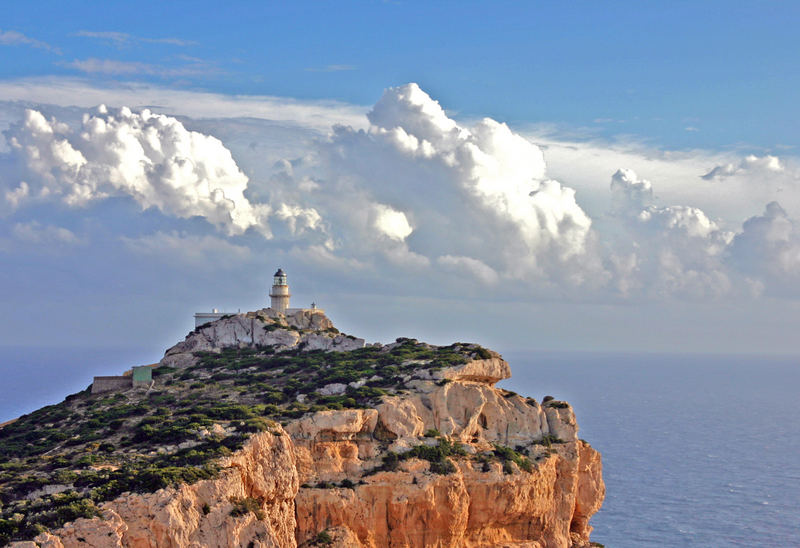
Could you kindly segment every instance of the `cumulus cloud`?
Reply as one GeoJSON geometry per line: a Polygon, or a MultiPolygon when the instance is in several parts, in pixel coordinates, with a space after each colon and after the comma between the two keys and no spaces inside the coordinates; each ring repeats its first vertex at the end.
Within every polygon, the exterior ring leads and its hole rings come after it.
{"type": "Polygon", "coordinates": [[[733,233],[724,230],[702,210],[695,207],[679,205],[665,206],[647,205],[652,199],[653,188],[649,181],[640,178],[631,169],[620,169],[612,176],[610,188],[615,197],[615,215],[619,216],[626,233],[625,237],[609,243],[613,250],[609,262],[615,273],[614,282],[620,293],[627,296],[642,292],[656,297],[676,294],[694,297],[720,296],[730,291],[733,286],[724,263],[724,254],[733,237],[733,233]]]}
{"type": "Polygon", "coordinates": [[[134,253],[151,258],[155,258],[162,262],[194,267],[213,268],[233,268],[238,267],[252,257],[249,247],[234,244],[224,239],[210,235],[198,236],[175,231],[169,232],[160,232],[135,238],[121,237],[123,244],[134,253]]]}
{"type": "Polygon", "coordinates": [[[700,177],[705,180],[715,180],[742,174],[756,172],[768,172],[779,173],[784,171],[784,167],[778,157],[769,155],[761,157],[753,155],[748,155],[737,163],[729,163],[718,165],[700,177]]]}
{"type": "Polygon", "coordinates": [[[374,220],[372,224],[380,233],[393,240],[400,241],[404,241],[413,231],[404,213],[393,209],[387,205],[381,204],[374,204],[373,209],[374,220]]]}
{"type": "Polygon", "coordinates": [[[17,187],[5,192],[5,199],[12,209],[16,209],[23,202],[28,198],[30,190],[29,186],[25,181],[21,181],[17,187]]]}
{"type": "Polygon", "coordinates": [[[795,157],[785,156],[778,158],[784,171],[758,170],[745,171],[725,179],[725,191],[721,192],[718,185],[702,183],[701,175],[707,173],[711,167],[730,163],[739,164],[744,157],[702,149],[680,150],[664,150],[654,146],[627,140],[609,142],[554,134],[552,129],[542,128],[526,129],[525,137],[540,145],[544,153],[549,175],[575,189],[579,204],[596,223],[602,222],[602,216],[613,208],[613,195],[608,192],[608,179],[621,167],[630,168],[650,182],[654,190],[653,201],[668,204],[685,204],[700,208],[713,218],[721,219],[733,226],[760,212],[766,203],[777,199],[792,217],[800,217],[800,168],[795,157]]]}
{"type": "MultiPolygon", "coordinates": [[[[271,239],[270,248],[321,270],[353,273],[400,288],[424,277],[427,291],[449,291],[453,276],[490,291],[527,298],[589,300],[681,297],[695,299],[730,295],[742,288],[790,287],[799,245],[789,199],[786,210],[774,203],[756,217],[744,207],[722,216],[707,189],[720,187],[696,182],[705,165],[726,166],[721,156],[684,157],[677,153],[647,154],[588,145],[547,143],[541,147],[499,122],[486,118],[469,124],[457,121],[415,84],[388,89],[366,116],[367,124],[336,125],[330,134],[295,140],[298,154],[259,163],[263,147],[250,145],[264,126],[237,121],[226,133],[215,131],[231,121],[182,121],[146,110],[98,108],[79,123],[63,123],[34,110],[5,132],[12,152],[25,168],[3,189],[4,205],[17,209],[52,199],[72,207],[85,207],[111,197],[126,197],[175,218],[202,217],[231,239],[253,231],[271,239]],[[558,165],[558,182],[550,164],[558,165]],[[207,133],[222,136],[225,144],[207,133]]],[[[239,257],[259,238],[230,240],[168,232],[123,240],[128,250],[168,260],[173,253],[185,264],[199,264],[208,257],[239,257]]],[[[763,158],[732,163],[734,176],[725,188],[765,188],[751,182],[767,174],[787,178],[793,161],[763,158]]]]}
{"type": "Polygon", "coordinates": [[[486,118],[469,127],[462,126],[447,115],[440,105],[415,84],[387,89],[368,115],[370,126],[365,131],[339,125],[322,153],[320,162],[326,185],[354,194],[361,194],[372,215],[358,224],[372,228],[378,235],[408,246],[385,249],[420,266],[440,256],[470,257],[490,266],[500,276],[522,279],[528,276],[544,279],[562,276],[564,266],[569,260],[586,255],[591,221],[576,202],[574,191],[547,177],[542,150],[501,123],[486,118]],[[393,204],[391,211],[386,209],[385,203],[393,204]]]}
{"type": "Polygon", "coordinates": [[[744,222],[742,232],[736,235],[731,246],[731,259],[739,269],[757,279],[773,293],[788,293],[796,295],[800,292],[797,285],[800,280],[800,226],[793,220],[789,218],[785,210],[776,202],[770,202],[765,208],[763,214],[751,217],[744,222]]]}
{"type": "Polygon", "coordinates": [[[270,233],[266,220],[270,212],[269,205],[252,203],[243,195],[249,181],[235,163],[229,150],[216,138],[188,130],[177,119],[144,110],[137,114],[126,108],[111,110],[101,105],[94,114],[84,116],[81,129],[75,130],[34,110],[26,110],[24,120],[6,133],[11,146],[24,160],[26,167],[35,178],[29,178],[24,191],[11,191],[5,199],[13,201],[30,193],[42,197],[58,197],[69,206],[81,206],[112,196],[130,196],[144,209],[155,207],[166,214],[184,218],[201,216],[229,235],[241,234],[252,227],[269,237],[270,233]]]}
{"type": "Polygon", "coordinates": [[[634,211],[637,213],[645,207],[650,205],[653,200],[653,194],[652,185],[649,180],[642,179],[638,179],[635,172],[630,169],[623,168],[616,171],[611,179],[612,211],[616,213],[623,213],[634,211]]]}
{"type": "Polygon", "coordinates": [[[322,217],[316,209],[312,208],[306,208],[296,205],[291,205],[284,203],[274,212],[276,217],[285,221],[292,235],[297,235],[316,230],[322,230],[322,217]]]}

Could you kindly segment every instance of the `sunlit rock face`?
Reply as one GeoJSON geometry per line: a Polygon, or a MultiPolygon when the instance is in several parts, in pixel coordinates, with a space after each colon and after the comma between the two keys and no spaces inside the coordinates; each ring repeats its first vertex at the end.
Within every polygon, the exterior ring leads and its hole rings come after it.
{"type": "MultiPolygon", "coordinates": [[[[205,546],[302,547],[323,545],[358,548],[407,547],[589,547],[590,518],[601,506],[605,492],[600,454],[579,437],[573,409],[567,403],[550,399],[544,403],[495,387],[496,382],[512,375],[509,365],[499,354],[477,346],[458,343],[462,358],[445,363],[441,353],[426,360],[406,359],[393,378],[398,386],[383,392],[372,406],[314,409],[254,435],[241,448],[219,461],[221,471],[217,477],[145,494],[126,493],[101,505],[102,517],[77,520],[35,539],[39,546],[54,548],[95,546],[142,547],[192,547],[205,546]]],[[[179,367],[193,359],[192,351],[218,352],[229,346],[267,345],[294,350],[312,349],[346,351],[364,342],[338,333],[323,314],[307,311],[289,318],[264,310],[227,317],[199,328],[167,352],[162,363],[179,367]]],[[[317,387],[319,395],[344,398],[370,381],[366,379],[317,387]]],[[[376,362],[405,343],[399,342],[351,354],[354,361],[370,352],[376,362]]],[[[207,435],[225,436],[226,431],[217,424],[207,435]]]]}
{"type": "Polygon", "coordinates": [[[185,367],[197,362],[193,353],[201,351],[219,352],[222,348],[237,347],[272,347],[279,351],[297,348],[302,350],[346,351],[364,347],[365,340],[339,333],[321,310],[303,309],[285,315],[268,308],[258,311],[231,315],[198,327],[188,335],[185,340],[167,350],[160,364],[175,367],[185,367]]]}

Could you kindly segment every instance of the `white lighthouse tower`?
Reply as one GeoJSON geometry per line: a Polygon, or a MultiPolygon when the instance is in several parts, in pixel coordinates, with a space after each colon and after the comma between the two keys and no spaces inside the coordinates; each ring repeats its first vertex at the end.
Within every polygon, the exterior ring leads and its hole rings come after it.
{"type": "Polygon", "coordinates": [[[290,294],[289,287],[287,281],[287,277],[283,270],[279,268],[277,272],[274,275],[273,285],[269,295],[271,299],[271,310],[285,314],[289,308],[290,294]]]}
{"type": "MultiPolygon", "coordinates": [[[[311,302],[311,308],[289,308],[290,300],[291,296],[286,274],[280,267],[274,275],[273,284],[269,296],[271,300],[270,305],[270,309],[274,312],[289,316],[299,312],[303,312],[308,314],[324,314],[324,310],[317,307],[315,303],[311,302]]],[[[199,312],[194,315],[195,323],[195,327],[199,327],[208,323],[230,316],[241,314],[241,309],[237,312],[222,312],[214,308],[211,312],[199,312]]],[[[267,313],[270,317],[274,316],[267,313]]]]}

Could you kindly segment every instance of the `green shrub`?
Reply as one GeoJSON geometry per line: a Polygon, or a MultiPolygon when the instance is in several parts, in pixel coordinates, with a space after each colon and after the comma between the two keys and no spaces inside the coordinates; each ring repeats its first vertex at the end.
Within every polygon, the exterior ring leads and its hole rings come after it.
{"type": "Polygon", "coordinates": [[[327,546],[333,544],[333,539],[326,529],[318,533],[312,542],[316,546],[327,546]]]}
{"type": "Polygon", "coordinates": [[[230,512],[230,515],[236,517],[245,515],[251,513],[255,515],[258,520],[262,521],[266,518],[266,514],[262,508],[263,500],[252,497],[241,498],[239,497],[231,497],[230,502],[234,505],[230,512]]]}
{"type": "Polygon", "coordinates": [[[112,443],[108,442],[104,442],[99,445],[98,450],[104,452],[108,453],[112,453],[115,449],[115,447],[112,443]]]}
{"type": "Polygon", "coordinates": [[[275,426],[274,421],[260,417],[254,417],[246,420],[244,424],[238,427],[238,430],[244,432],[264,432],[275,426]]]}
{"type": "Polygon", "coordinates": [[[503,466],[504,473],[509,473],[513,472],[513,467],[507,466],[511,462],[516,463],[518,467],[526,472],[532,472],[533,466],[528,458],[517,451],[509,447],[497,444],[493,444],[493,454],[497,457],[504,463],[503,466]]]}
{"type": "Polygon", "coordinates": [[[447,459],[444,459],[440,461],[431,461],[429,468],[430,472],[441,475],[445,475],[450,474],[456,472],[457,468],[451,460],[447,459]]]}
{"type": "Polygon", "coordinates": [[[50,469],[64,468],[65,467],[70,466],[71,462],[67,457],[63,456],[59,456],[51,460],[48,467],[50,469]]]}
{"type": "Polygon", "coordinates": [[[466,452],[461,444],[457,442],[452,442],[443,438],[439,438],[437,445],[433,446],[424,445],[419,445],[401,454],[397,454],[393,452],[388,452],[383,458],[383,463],[379,470],[393,471],[397,469],[400,461],[412,458],[417,458],[428,461],[431,464],[429,468],[432,473],[439,474],[448,474],[456,471],[456,468],[449,459],[450,457],[465,456],[466,452]]]}
{"type": "Polygon", "coordinates": [[[475,351],[477,355],[480,359],[489,359],[493,356],[492,355],[488,350],[478,345],[475,351]]]}
{"type": "MultiPolygon", "coordinates": [[[[168,486],[214,477],[219,471],[213,461],[240,448],[251,434],[271,430],[272,420],[286,424],[289,420],[320,410],[374,406],[378,399],[404,389],[403,381],[419,369],[436,369],[463,363],[480,352],[478,345],[459,343],[440,348],[410,339],[399,339],[396,347],[387,352],[378,347],[367,347],[350,352],[300,351],[296,349],[277,353],[274,347],[226,348],[218,353],[198,351],[195,365],[178,370],[164,366],[152,371],[163,387],[158,391],[92,396],[88,389],[58,404],[35,411],[0,430],[0,536],[14,512],[39,517],[14,526],[14,538],[33,537],[35,532],[60,519],[83,512],[126,491],[149,492],[168,486]],[[26,501],[24,495],[48,483],[72,484],[83,494],[26,501]],[[348,383],[372,379],[337,396],[319,396],[317,388],[333,382],[348,383]],[[235,433],[224,437],[200,439],[198,432],[216,422],[235,427],[235,433]],[[152,445],[176,445],[186,440],[197,440],[200,445],[168,454],[149,452],[152,445]],[[101,461],[119,464],[118,470],[91,470],[86,468],[101,461]],[[302,404],[296,401],[301,393],[308,399],[302,404]],[[48,451],[52,458],[40,458],[48,451]]],[[[429,461],[431,473],[446,474],[456,469],[450,458],[464,454],[460,446],[441,439],[435,447],[419,446],[402,455],[388,454],[381,469],[395,469],[401,460],[418,457],[429,461]]],[[[349,479],[337,484],[343,488],[356,488],[349,479]]],[[[434,429],[425,435],[441,437],[434,429]]]]}
{"type": "Polygon", "coordinates": [[[564,443],[563,441],[554,435],[550,434],[544,434],[542,438],[533,442],[534,444],[539,445],[543,445],[549,447],[555,443],[564,443]]]}
{"type": "Polygon", "coordinates": [[[53,478],[57,484],[70,484],[76,481],[79,476],[76,472],[64,470],[59,470],[54,474],[53,478]]]}
{"type": "Polygon", "coordinates": [[[393,471],[397,469],[399,465],[400,460],[400,456],[395,452],[389,451],[383,457],[383,464],[382,468],[389,471],[393,471]]]}

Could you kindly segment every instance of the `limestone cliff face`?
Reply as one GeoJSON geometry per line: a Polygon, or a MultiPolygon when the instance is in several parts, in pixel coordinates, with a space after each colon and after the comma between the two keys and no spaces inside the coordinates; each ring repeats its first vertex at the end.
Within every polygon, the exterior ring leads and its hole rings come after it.
{"type": "MultiPolygon", "coordinates": [[[[589,519],[601,506],[604,495],[600,455],[585,442],[577,439],[577,427],[572,409],[558,401],[559,407],[545,407],[482,382],[455,380],[442,386],[430,381],[414,381],[411,395],[388,398],[376,409],[321,412],[296,421],[287,427],[294,444],[297,470],[303,485],[296,498],[298,545],[311,542],[319,531],[331,528],[344,538],[342,546],[370,547],[397,546],[430,546],[455,547],[506,546],[576,547],[589,545],[589,519]],[[447,438],[461,441],[470,455],[493,449],[493,443],[527,450],[534,465],[530,474],[513,465],[510,474],[500,462],[483,463],[469,459],[456,459],[456,472],[445,475],[431,474],[427,461],[405,460],[397,470],[368,474],[377,464],[377,457],[391,450],[401,453],[421,443],[434,444],[434,440],[420,436],[434,428],[447,438]],[[359,483],[352,488],[319,488],[310,486],[339,483],[346,479],[359,483]],[[541,445],[541,440],[558,438],[563,442],[541,445]]],[[[471,378],[491,377],[508,365],[495,358],[473,362],[463,368],[471,378]]]]}
{"type": "Polygon", "coordinates": [[[280,429],[277,434],[267,433],[253,437],[245,448],[223,462],[224,470],[219,478],[163,490],[150,494],[127,494],[103,505],[104,519],[80,519],[52,534],[45,533],[34,539],[42,548],[87,547],[134,547],[141,548],[231,546],[248,546],[252,541],[254,546],[295,546],[295,512],[294,501],[298,488],[298,477],[294,463],[292,442],[280,429]],[[249,499],[257,502],[264,515],[247,512],[240,516],[231,516],[237,501],[249,499]]]}
{"type": "MultiPolygon", "coordinates": [[[[49,548],[90,547],[174,547],[229,546],[278,547],[334,546],[351,548],[416,547],[589,547],[590,517],[600,508],[604,495],[600,454],[576,436],[578,428],[572,408],[564,402],[539,403],[493,386],[511,373],[508,364],[493,352],[490,356],[434,371],[426,370],[404,379],[406,390],[383,398],[375,408],[319,411],[253,436],[242,449],[223,461],[221,477],[145,495],[127,494],[103,505],[104,518],[82,519],[36,538],[37,545],[49,548]],[[443,473],[432,469],[434,462],[417,458],[388,458],[422,447],[446,443],[462,443],[462,452],[446,459],[451,467],[443,473]],[[511,458],[486,458],[494,452],[511,458]]],[[[212,351],[223,339],[232,345],[259,334],[254,322],[269,323],[248,315],[238,315],[201,328],[166,354],[165,361],[209,344],[212,351]]]]}

